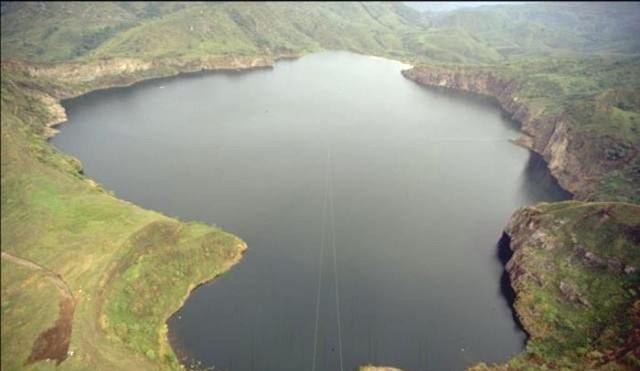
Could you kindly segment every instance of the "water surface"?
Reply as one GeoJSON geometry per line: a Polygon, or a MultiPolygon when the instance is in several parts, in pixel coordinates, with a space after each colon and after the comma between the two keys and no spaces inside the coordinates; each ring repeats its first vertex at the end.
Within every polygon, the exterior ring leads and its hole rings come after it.
{"type": "Polygon", "coordinates": [[[237,73],[210,73],[150,81],[130,87],[95,92],[64,103],[70,120],[52,141],[57,147],[80,158],[84,165],[85,173],[115,192],[117,196],[182,219],[212,222],[243,238],[250,247],[241,263],[220,279],[195,291],[180,311],[169,321],[172,343],[182,356],[218,370],[313,370],[327,370],[340,370],[340,353],[345,371],[364,363],[395,365],[410,370],[457,370],[479,361],[500,362],[521,351],[525,336],[517,326],[500,287],[502,270],[495,245],[510,214],[521,205],[562,198],[564,194],[551,182],[539,159],[507,140],[518,136],[517,129],[494,105],[472,98],[432,91],[403,78],[399,72],[406,67],[396,62],[341,52],[329,52],[277,63],[274,69],[237,73]]]}

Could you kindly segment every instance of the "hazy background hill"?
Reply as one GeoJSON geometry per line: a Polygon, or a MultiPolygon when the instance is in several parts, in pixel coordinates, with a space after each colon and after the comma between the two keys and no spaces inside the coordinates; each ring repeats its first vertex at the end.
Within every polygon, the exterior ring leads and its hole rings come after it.
{"type": "Polygon", "coordinates": [[[403,51],[403,35],[422,30],[419,13],[401,4],[359,3],[164,3],[160,2],[142,3],[117,2],[113,3],[3,3],[2,14],[2,59],[15,58],[38,61],[58,61],[71,59],[120,56],[145,57],[215,54],[251,55],[282,52],[301,52],[324,48],[353,50],[380,54],[403,51]]]}
{"type": "Polygon", "coordinates": [[[496,1],[492,2],[480,1],[409,1],[404,3],[410,7],[422,12],[446,12],[461,9],[477,8],[482,6],[487,7],[499,5],[512,5],[523,4],[526,2],[520,1],[496,1]]]}
{"type": "Polygon", "coordinates": [[[2,57],[44,62],[107,57],[154,57],[212,55],[250,55],[270,53],[297,53],[323,49],[343,49],[365,53],[452,63],[498,63],[510,59],[533,56],[572,56],[590,54],[636,54],[640,52],[640,3],[622,3],[615,6],[605,3],[544,3],[483,6],[443,12],[420,12],[402,3],[170,3],[160,2],[138,3],[123,2],[99,3],[23,3],[3,2],[2,7],[2,57]]]}

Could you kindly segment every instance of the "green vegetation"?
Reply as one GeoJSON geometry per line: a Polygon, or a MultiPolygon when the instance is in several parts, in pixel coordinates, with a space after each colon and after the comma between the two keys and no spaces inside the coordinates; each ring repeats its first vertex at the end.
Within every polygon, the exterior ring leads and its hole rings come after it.
{"type": "MultiPolygon", "coordinates": [[[[24,77],[2,72],[2,251],[36,262],[60,274],[72,289],[76,304],[69,350],[74,354],[61,364],[66,369],[151,369],[176,368],[178,363],[167,342],[165,320],[177,309],[190,288],[223,272],[238,259],[244,245],[240,240],[214,227],[191,223],[185,224],[117,199],[78,172],[80,168],[78,161],[57,151],[47,143],[43,135],[43,127],[52,119],[50,110],[38,91],[55,88],[50,81],[40,80],[34,90],[26,89],[24,77]]],[[[2,369],[53,369],[53,362],[39,362],[28,366],[24,365],[39,334],[54,323],[61,296],[44,277],[2,259],[2,369]]]]}
{"type": "MultiPolygon", "coordinates": [[[[511,235],[511,248],[516,251],[507,266],[517,296],[515,306],[521,320],[530,337],[525,352],[505,365],[493,368],[526,369],[546,367],[550,369],[611,369],[640,367],[640,359],[636,353],[640,331],[640,276],[637,272],[640,268],[640,206],[620,203],[587,203],[570,201],[554,204],[543,204],[516,212],[515,223],[508,231],[511,235]]],[[[477,370],[483,369],[484,365],[478,365],[477,370]]]]}
{"type": "Polygon", "coordinates": [[[622,201],[640,203],[640,180],[637,174],[639,167],[637,154],[640,149],[640,57],[631,56],[627,57],[595,56],[577,60],[572,58],[534,59],[510,63],[501,67],[492,66],[479,68],[518,83],[517,95],[520,102],[526,102],[539,120],[558,117],[569,123],[574,145],[572,149],[592,172],[594,187],[587,198],[594,200],[622,201]]]}
{"type": "Polygon", "coordinates": [[[406,54],[403,49],[403,35],[421,30],[421,18],[418,13],[399,4],[369,3],[336,3],[314,4],[274,3],[194,3],[190,4],[170,3],[115,3],[78,5],[71,3],[21,4],[3,4],[2,42],[2,57],[44,62],[119,57],[149,58],[168,57],[193,57],[207,55],[251,55],[301,53],[325,49],[339,49],[378,54],[406,54]]]}
{"type": "MultiPolygon", "coordinates": [[[[238,258],[245,245],[238,239],[214,227],[177,221],[118,199],[82,174],[79,161],[54,149],[46,143],[47,125],[61,119],[56,100],[106,87],[206,68],[235,68],[252,66],[250,62],[262,58],[264,63],[282,55],[298,55],[324,49],[339,49],[400,59],[408,62],[468,71],[484,71],[518,83],[518,96],[538,118],[560,117],[567,122],[574,141],[572,149],[583,165],[596,169],[589,177],[590,199],[640,203],[640,4],[533,4],[484,8],[431,15],[421,14],[399,3],[167,3],[163,2],[27,3],[1,2],[2,59],[2,155],[1,159],[2,211],[1,250],[33,261],[57,272],[72,289],[76,302],[69,356],[58,369],[176,369],[179,365],[167,341],[165,320],[178,307],[190,288],[227,270],[238,258]]],[[[555,248],[548,250],[525,244],[527,276],[514,284],[520,295],[516,307],[526,327],[532,336],[525,353],[499,368],[527,369],[593,366],[607,350],[619,349],[627,338],[638,309],[638,276],[589,265],[577,257],[576,245],[600,257],[638,266],[638,208],[627,204],[577,203],[538,206],[539,230],[552,237],[555,248]]],[[[42,361],[25,366],[36,338],[56,321],[60,297],[46,278],[2,259],[2,369],[54,369],[54,363],[42,361]]],[[[618,360],[634,367],[638,360],[626,354],[618,360]]],[[[604,369],[623,367],[621,363],[607,362],[604,369]]]]}
{"type": "Polygon", "coordinates": [[[342,49],[364,53],[449,63],[497,63],[543,56],[580,57],[593,54],[625,55],[640,53],[640,42],[635,35],[640,31],[638,14],[640,7],[637,3],[625,3],[612,7],[605,4],[536,4],[517,6],[499,6],[425,16],[401,4],[377,3],[309,3],[305,4],[255,3],[195,3],[149,2],[143,3],[112,2],[108,3],[2,3],[2,57],[45,62],[95,58],[128,57],[145,58],[231,54],[300,53],[323,49],[342,49]]]}

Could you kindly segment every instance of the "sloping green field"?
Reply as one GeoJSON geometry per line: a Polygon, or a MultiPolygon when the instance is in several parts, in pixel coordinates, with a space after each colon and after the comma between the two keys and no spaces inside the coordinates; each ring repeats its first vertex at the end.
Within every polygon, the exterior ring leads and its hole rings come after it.
{"type": "MultiPolygon", "coordinates": [[[[167,339],[165,320],[179,307],[191,288],[228,270],[239,258],[246,247],[240,239],[204,223],[179,221],[118,199],[82,174],[79,161],[54,149],[46,142],[47,125],[61,119],[55,100],[97,89],[167,75],[203,66],[203,58],[219,58],[216,67],[237,68],[234,59],[297,55],[324,49],[337,49],[395,58],[413,63],[489,70],[520,81],[523,96],[535,107],[549,113],[564,112],[570,119],[571,130],[581,133],[585,145],[597,149],[587,160],[603,166],[630,159],[624,166],[612,166],[604,178],[598,180],[595,197],[602,200],[638,202],[640,121],[639,7],[635,2],[616,6],[578,4],[506,6],[434,15],[421,14],[398,3],[165,3],[161,2],[59,3],[1,3],[2,46],[1,117],[2,252],[43,267],[37,270],[2,257],[1,365],[3,370],[33,369],[108,370],[178,369],[179,365],[167,339]],[[65,332],[65,314],[70,313],[55,281],[41,269],[51,270],[73,292],[71,333],[65,332]],[[150,65],[145,69],[117,69],[123,66],[150,65]],[[67,355],[58,351],[68,341],[67,355]]],[[[595,271],[571,257],[572,237],[596,254],[613,256],[635,265],[639,241],[618,231],[637,231],[638,207],[612,203],[612,217],[603,222],[599,212],[609,204],[567,204],[541,206],[541,226],[563,242],[552,252],[533,250],[528,266],[549,278],[541,287],[524,280],[518,311],[540,315],[527,330],[536,335],[523,355],[502,368],[535,369],[542,364],[577,367],[577,359],[600,349],[617,347],[629,332],[630,304],[638,296],[628,288],[638,284],[629,277],[595,271]],[[589,309],[558,301],[559,281],[568,281],[590,301],[589,309]]],[[[605,365],[611,369],[627,367],[611,361],[605,365]]]]}
{"type": "MultiPolygon", "coordinates": [[[[48,144],[42,134],[44,126],[51,118],[46,106],[34,93],[17,87],[15,81],[2,74],[2,251],[39,264],[57,273],[72,289],[75,305],[69,351],[74,354],[61,364],[68,369],[155,369],[177,366],[177,362],[167,343],[165,320],[177,309],[190,288],[223,272],[238,259],[245,246],[241,240],[216,228],[196,223],[183,223],[154,212],[145,210],[117,198],[79,173],[78,161],[60,153],[48,144]]],[[[58,305],[62,298],[54,287],[42,274],[2,259],[2,369],[41,368],[48,363],[53,370],[53,362],[41,362],[25,365],[36,339],[42,331],[53,325],[58,313],[58,305]]]]}

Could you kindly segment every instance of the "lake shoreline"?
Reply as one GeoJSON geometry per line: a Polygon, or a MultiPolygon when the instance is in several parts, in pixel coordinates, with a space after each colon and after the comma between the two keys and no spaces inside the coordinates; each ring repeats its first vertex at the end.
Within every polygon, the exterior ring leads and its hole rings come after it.
{"type": "MultiPolygon", "coordinates": [[[[83,81],[79,82],[77,78],[72,78],[67,90],[54,90],[51,95],[46,95],[41,99],[53,115],[54,119],[46,125],[51,131],[45,131],[45,136],[49,138],[55,134],[53,127],[66,122],[66,116],[61,101],[100,90],[131,86],[138,83],[193,74],[221,71],[247,71],[264,68],[273,68],[273,63],[281,59],[297,59],[300,55],[269,59],[263,59],[267,62],[239,64],[235,62],[227,64],[221,64],[211,68],[210,64],[203,63],[194,65],[192,64],[187,67],[175,67],[170,71],[159,68],[154,70],[153,68],[146,70],[144,75],[136,75],[138,71],[134,70],[132,75],[125,75],[124,79],[117,74],[121,72],[117,67],[118,72],[112,72],[89,82],[83,81]]],[[[58,79],[54,69],[48,72],[39,71],[33,76],[47,76],[55,79],[64,86],[66,78],[58,79]]],[[[180,307],[189,296],[193,289],[190,289],[186,296],[182,299],[180,307]]],[[[205,284],[217,278],[214,277],[199,284],[205,284]]],[[[229,268],[238,262],[242,254],[240,253],[238,258],[229,268]]],[[[531,146],[524,145],[531,150],[531,146]]],[[[171,317],[175,312],[166,318],[171,317]]],[[[503,110],[508,111],[502,107],[503,110]]]]}

